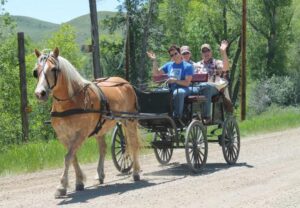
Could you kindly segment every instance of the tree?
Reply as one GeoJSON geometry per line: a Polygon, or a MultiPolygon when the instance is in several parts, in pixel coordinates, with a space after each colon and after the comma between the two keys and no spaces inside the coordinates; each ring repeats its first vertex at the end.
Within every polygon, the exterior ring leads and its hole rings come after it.
{"type": "Polygon", "coordinates": [[[14,36],[14,24],[10,17],[8,13],[3,10],[2,7],[6,1],[1,0],[1,4],[0,19],[0,42],[1,40],[0,49],[0,71],[1,75],[0,80],[0,109],[1,113],[0,126],[0,150],[7,144],[16,143],[21,141],[21,133],[20,111],[19,113],[20,105],[20,99],[15,99],[20,97],[19,84],[19,72],[16,63],[18,62],[16,52],[17,45],[16,40],[16,36],[14,36]]]}
{"type": "Polygon", "coordinates": [[[257,0],[249,2],[248,17],[248,21],[252,31],[257,32],[252,34],[252,41],[251,45],[254,52],[258,52],[261,56],[260,60],[256,59],[258,58],[257,54],[253,53],[249,56],[252,64],[251,68],[252,77],[260,77],[263,75],[270,77],[273,75],[284,75],[288,72],[286,67],[288,59],[286,55],[289,43],[291,40],[292,35],[291,22],[293,14],[293,10],[291,8],[292,0],[275,0],[271,1],[267,0],[257,0]]]}
{"type": "Polygon", "coordinates": [[[76,32],[74,28],[70,25],[66,24],[62,24],[58,31],[53,33],[52,38],[48,39],[46,44],[48,48],[52,51],[55,47],[59,47],[60,51],[60,54],[65,58],[69,60],[76,68],[80,70],[82,68],[83,64],[82,58],[80,53],[80,49],[76,41],[76,32]]]}
{"type": "Polygon", "coordinates": [[[149,42],[149,38],[153,33],[151,26],[153,19],[157,10],[157,4],[158,0],[152,0],[148,1],[144,0],[125,0],[121,6],[120,4],[120,9],[119,13],[115,17],[105,20],[104,24],[110,28],[110,31],[114,31],[118,28],[124,28],[125,33],[124,36],[126,47],[124,55],[126,55],[125,62],[124,66],[129,73],[129,77],[128,78],[131,83],[137,85],[143,85],[148,77],[148,70],[145,69],[149,66],[146,63],[146,51],[148,47],[149,42]],[[126,11],[126,14],[123,12],[126,11]]]}

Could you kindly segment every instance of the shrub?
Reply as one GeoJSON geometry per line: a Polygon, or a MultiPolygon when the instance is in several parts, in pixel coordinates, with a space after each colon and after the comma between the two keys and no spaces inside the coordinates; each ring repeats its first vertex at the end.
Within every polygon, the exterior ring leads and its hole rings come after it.
{"type": "Polygon", "coordinates": [[[286,76],[276,76],[274,75],[270,78],[261,80],[257,83],[250,96],[249,106],[255,113],[259,114],[263,112],[272,104],[276,104],[280,106],[286,106],[296,104],[296,95],[297,95],[295,86],[295,82],[292,77],[286,76]]]}

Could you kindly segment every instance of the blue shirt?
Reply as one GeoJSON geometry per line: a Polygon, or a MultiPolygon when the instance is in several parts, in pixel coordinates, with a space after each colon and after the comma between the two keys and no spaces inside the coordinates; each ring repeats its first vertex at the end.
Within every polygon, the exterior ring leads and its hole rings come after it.
{"type": "MultiPolygon", "coordinates": [[[[168,62],[160,68],[171,78],[175,78],[177,80],[185,80],[186,76],[192,76],[194,70],[192,65],[187,62],[183,61],[181,63],[177,64],[174,62],[168,62]]],[[[175,89],[179,87],[184,88],[186,87],[179,85],[178,85],[174,83],[170,85],[171,89],[175,89]]]]}

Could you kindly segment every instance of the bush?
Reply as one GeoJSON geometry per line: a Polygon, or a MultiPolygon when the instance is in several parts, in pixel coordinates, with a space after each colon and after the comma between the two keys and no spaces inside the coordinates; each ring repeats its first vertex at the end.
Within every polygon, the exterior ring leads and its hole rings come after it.
{"type": "Polygon", "coordinates": [[[276,76],[274,75],[270,78],[261,80],[257,83],[255,88],[252,90],[252,94],[250,96],[249,106],[255,113],[259,114],[265,111],[270,104],[275,104],[281,106],[287,106],[296,104],[296,87],[295,81],[292,77],[286,76],[276,76]]]}

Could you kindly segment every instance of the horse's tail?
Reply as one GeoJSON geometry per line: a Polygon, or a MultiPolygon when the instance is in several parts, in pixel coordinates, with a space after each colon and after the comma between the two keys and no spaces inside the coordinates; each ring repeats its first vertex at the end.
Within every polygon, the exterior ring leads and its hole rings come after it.
{"type": "Polygon", "coordinates": [[[139,102],[138,101],[138,97],[139,89],[134,86],[132,86],[134,91],[135,97],[135,108],[136,112],[139,112],[140,110],[139,102]]]}

